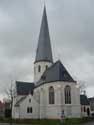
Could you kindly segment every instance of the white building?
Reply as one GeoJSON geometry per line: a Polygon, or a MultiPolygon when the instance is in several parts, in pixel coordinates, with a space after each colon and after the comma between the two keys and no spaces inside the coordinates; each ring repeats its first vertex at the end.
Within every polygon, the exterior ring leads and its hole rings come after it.
{"type": "Polygon", "coordinates": [[[49,30],[48,25],[46,12],[46,8],[44,6],[44,9],[41,26],[40,33],[39,37],[37,50],[36,52],[36,56],[34,64],[34,83],[21,82],[17,81],[16,84],[16,94],[14,98],[13,106],[13,110],[12,114],[13,118],[39,118],[44,119],[42,118],[56,119],[60,119],[62,114],[63,111],[65,115],[65,116],[70,118],[71,117],[77,118],[81,117],[81,113],[80,96],[80,91],[79,86],[78,86],[76,81],[73,79],[64,66],[61,62],[60,60],[59,60],[55,62],[53,60],[51,45],[50,41],[49,30]]]}
{"type": "Polygon", "coordinates": [[[87,117],[91,115],[91,110],[89,100],[85,94],[81,94],[80,96],[81,110],[81,116],[83,117],[87,117]]]}
{"type": "Polygon", "coordinates": [[[91,111],[91,116],[94,116],[94,97],[90,97],[89,100],[91,111]]]}

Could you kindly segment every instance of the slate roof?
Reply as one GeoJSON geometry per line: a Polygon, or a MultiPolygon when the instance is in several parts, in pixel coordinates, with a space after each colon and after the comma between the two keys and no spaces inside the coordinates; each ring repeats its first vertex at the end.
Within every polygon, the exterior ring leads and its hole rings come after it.
{"type": "Polygon", "coordinates": [[[59,81],[72,82],[77,82],[73,80],[73,79],[64,66],[61,62],[62,61],[58,61],[55,63],[45,71],[40,80],[38,83],[38,85],[41,84],[51,82],[59,81]]]}
{"type": "Polygon", "coordinates": [[[23,97],[19,100],[16,102],[15,106],[19,106],[19,104],[28,96],[25,96],[23,97]]]}
{"type": "Polygon", "coordinates": [[[80,95],[80,104],[83,105],[90,105],[89,102],[89,101],[86,95],[80,95]]]}
{"type": "Polygon", "coordinates": [[[44,10],[42,20],[40,31],[38,43],[38,45],[37,49],[35,62],[42,61],[46,61],[53,62],[53,60],[51,46],[49,32],[48,24],[47,20],[46,9],[44,6],[44,10]]]}
{"type": "Polygon", "coordinates": [[[27,95],[31,92],[32,95],[33,93],[34,87],[34,83],[25,82],[17,81],[16,82],[16,87],[17,95],[27,95]]]}

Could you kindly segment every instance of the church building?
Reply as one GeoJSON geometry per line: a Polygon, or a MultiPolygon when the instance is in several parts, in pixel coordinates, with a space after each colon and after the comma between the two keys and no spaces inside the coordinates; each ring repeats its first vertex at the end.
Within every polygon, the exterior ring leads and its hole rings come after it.
{"type": "Polygon", "coordinates": [[[16,82],[16,93],[13,99],[13,107],[12,116],[13,118],[26,119],[60,119],[63,111],[66,118],[77,118],[81,117],[81,113],[80,94],[80,89],[77,83],[72,77],[64,66],[60,60],[58,60],[55,62],[54,62],[52,53],[50,37],[49,32],[47,17],[46,11],[46,7],[44,7],[41,26],[40,31],[38,43],[35,60],[34,65],[34,82],[32,83],[17,81],[16,82]]]}

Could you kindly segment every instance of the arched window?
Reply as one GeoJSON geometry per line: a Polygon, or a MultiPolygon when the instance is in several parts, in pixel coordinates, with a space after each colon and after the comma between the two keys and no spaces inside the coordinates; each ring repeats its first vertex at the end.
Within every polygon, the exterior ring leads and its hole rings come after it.
{"type": "Polygon", "coordinates": [[[29,99],[29,103],[31,103],[31,99],[29,99]]]}
{"type": "Polygon", "coordinates": [[[84,112],[86,112],[86,107],[84,105],[84,112]]]}
{"type": "Polygon", "coordinates": [[[32,113],[32,107],[30,107],[30,113],[32,113]]]}
{"type": "Polygon", "coordinates": [[[54,88],[51,86],[49,89],[49,104],[54,104],[55,102],[55,97],[54,88]]]}
{"type": "Polygon", "coordinates": [[[38,72],[41,72],[41,66],[39,64],[38,68],[38,72]]]}
{"type": "Polygon", "coordinates": [[[36,67],[34,67],[34,74],[36,74],[36,67]]]}
{"type": "Polygon", "coordinates": [[[71,87],[70,86],[66,86],[65,89],[65,93],[64,91],[65,95],[65,104],[71,104],[71,87]]]}
{"type": "Polygon", "coordinates": [[[27,113],[29,113],[29,107],[27,107],[27,113]]]}
{"type": "Polygon", "coordinates": [[[36,97],[35,97],[39,104],[40,104],[40,94],[39,89],[36,93],[36,97]]]}
{"type": "Polygon", "coordinates": [[[32,113],[32,107],[27,107],[27,113],[32,113]]]}
{"type": "Polygon", "coordinates": [[[46,71],[48,69],[48,65],[46,65],[45,67],[46,71]]]}

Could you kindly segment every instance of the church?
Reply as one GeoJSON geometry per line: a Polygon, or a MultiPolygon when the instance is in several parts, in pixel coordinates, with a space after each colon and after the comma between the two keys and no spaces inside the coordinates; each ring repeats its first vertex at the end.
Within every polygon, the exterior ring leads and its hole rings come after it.
{"type": "Polygon", "coordinates": [[[60,119],[63,111],[66,118],[80,118],[81,116],[81,111],[80,94],[80,90],[79,86],[75,80],[72,77],[68,71],[64,66],[60,60],[58,60],[55,62],[54,62],[52,54],[51,44],[49,32],[48,22],[47,20],[46,7],[44,7],[41,25],[37,48],[36,55],[34,63],[34,82],[30,83],[28,82],[16,81],[15,86],[16,86],[15,89],[16,93],[14,97],[13,98],[12,116],[13,118],[24,119],[60,119]]]}

